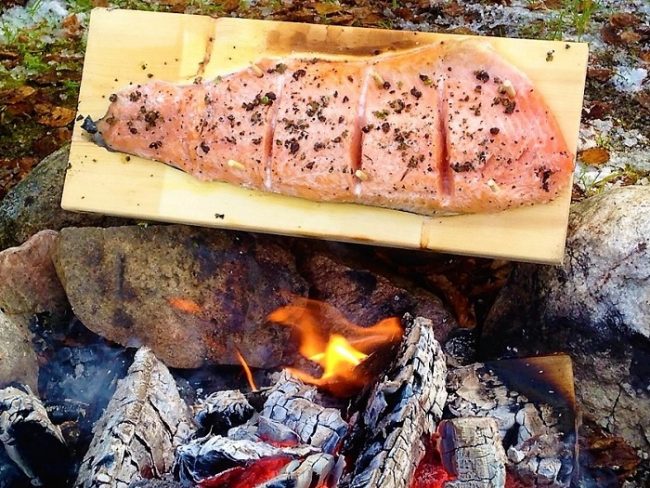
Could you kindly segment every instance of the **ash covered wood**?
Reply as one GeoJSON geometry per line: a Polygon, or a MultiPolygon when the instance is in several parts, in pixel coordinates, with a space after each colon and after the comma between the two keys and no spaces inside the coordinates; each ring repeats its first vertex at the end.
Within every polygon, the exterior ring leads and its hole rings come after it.
{"type": "Polygon", "coordinates": [[[448,376],[449,410],[453,415],[460,417],[474,416],[495,418],[507,452],[507,468],[527,486],[569,487],[574,464],[575,448],[575,417],[571,408],[562,402],[556,391],[547,387],[543,390],[544,383],[533,375],[543,375],[543,369],[526,367],[534,364],[535,357],[527,360],[498,361],[487,364],[478,363],[453,370],[448,376]],[[515,373],[519,378],[519,384],[513,383],[510,373],[515,373]],[[533,400],[532,395],[541,396],[533,400]],[[529,391],[524,391],[528,384],[529,391]]]}
{"type": "Polygon", "coordinates": [[[280,474],[273,479],[258,486],[258,488],[310,488],[314,486],[321,487],[336,487],[339,479],[344,468],[344,462],[343,458],[324,453],[317,453],[309,456],[303,460],[295,460],[290,462],[281,470],[280,474]]]}
{"type": "Polygon", "coordinates": [[[254,415],[255,411],[246,398],[239,390],[225,390],[223,391],[215,392],[199,402],[197,414],[195,414],[195,419],[200,428],[199,435],[204,435],[210,432],[214,434],[224,434],[233,427],[243,424],[247,421],[254,415]]]}
{"type": "Polygon", "coordinates": [[[394,362],[387,371],[385,377],[377,383],[371,391],[365,411],[358,418],[351,441],[347,447],[353,450],[359,446],[363,446],[352,475],[343,484],[352,488],[399,488],[409,486],[416,469],[425,452],[425,439],[434,433],[437,422],[441,417],[447,396],[445,386],[446,368],[445,359],[438,342],[434,339],[431,321],[419,317],[414,319],[407,315],[404,319],[406,326],[405,334],[394,362]]]}
{"type": "Polygon", "coordinates": [[[497,423],[492,417],[467,417],[441,421],[438,430],[440,441],[440,452],[443,465],[449,474],[456,478],[446,484],[446,488],[504,488],[506,479],[506,457],[497,423]]]}
{"type": "Polygon", "coordinates": [[[157,478],[170,471],[174,460],[174,450],[191,434],[193,427],[188,408],[180,397],[174,379],[165,367],[148,348],[141,348],[136,354],[127,376],[119,382],[117,389],[102,416],[94,428],[94,437],[80,468],[75,486],[81,488],[126,488],[131,482],[144,478],[157,478]]]}
{"type": "Polygon", "coordinates": [[[348,425],[342,418],[339,409],[323,407],[313,401],[316,395],[316,390],[312,387],[308,387],[285,371],[269,392],[262,411],[261,416],[281,424],[296,433],[301,442],[318,448],[327,453],[333,453],[337,448],[348,431],[348,425]]]}
{"type": "Polygon", "coordinates": [[[0,391],[0,440],[8,456],[23,472],[30,480],[33,486],[64,486],[69,476],[70,461],[64,439],[59,428],[52,424],[40,399],[36,397],[28,386],[19,385],[5,388],[0,391]]]}
{"type": "Polygon", "coordinates": [[[184,483],[191,486],[195,483],[231,468],[239,466],[246,466],[262,459],[275,457],[304,458],[313,454],[318,454],[318,449],[305,445],[285,447],[275,447],[264,442],[258,442],[246,439],[233,439],[217,435],[196,439],[178,448],[174,471],[175,475],[184,483]]]}

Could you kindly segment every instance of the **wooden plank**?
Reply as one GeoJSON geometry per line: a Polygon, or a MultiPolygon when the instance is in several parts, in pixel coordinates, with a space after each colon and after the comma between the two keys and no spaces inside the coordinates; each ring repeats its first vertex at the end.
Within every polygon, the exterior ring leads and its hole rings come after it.
{"type": "MultiPolygon", "coordinates": [[[[550,204],[510,210],[498,213],[439,217],[425,217],[398,211],[351,204],[320,203],[245,189],[222,183],[206,183],[165,165],[108,151],[92,143],[78,124],[74,131],[62,203],[64,209],[172,222],[410,248],[424,249],[546,263],[560,263],[563,256],[570,199],[570,188],[550,204]]],[[[191,82],[198,74],[202,62],[204,80],[238,69],[261,57],[303,53],[308,56],[333,57],[367,56],[382,51],[408,48],[448,37],[459,38],[464,36],[276,22],[119,10],[96,9],[92,11],[78,113],[96,118],[105,114],[109,95],[132,83],[148,82],[149,77],[182,83],[191,82]]],[[[570,148],[576,148],[587,59],[587,44],[493,38],[484,38],[504,56],[529,75],[555,114],[570,148]],[[554,51],[552,63],[546,60],[548,51],[554,51]]]]}

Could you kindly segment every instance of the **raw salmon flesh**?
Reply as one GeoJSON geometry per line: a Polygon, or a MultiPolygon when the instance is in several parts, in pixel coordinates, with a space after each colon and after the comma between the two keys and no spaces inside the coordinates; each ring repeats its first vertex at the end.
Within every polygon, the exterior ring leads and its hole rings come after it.
{"type": "Polygon", "coordinates": [[[107,115],[97,123],[98,132],[110,149],[165,162],[204,180],[217,180],[252,188],[320,201],[351,202],[403,210],[421,214],[491,212],[519,206],[550,202],[571,182],[574,159],[550,110],[528,78],[484,43],[443,41],[413,50],[345,61],[288,58],[261,60],[247,69],[203,83],[180,85],[157,81],[131,87],[111,96],[107,115]]]}

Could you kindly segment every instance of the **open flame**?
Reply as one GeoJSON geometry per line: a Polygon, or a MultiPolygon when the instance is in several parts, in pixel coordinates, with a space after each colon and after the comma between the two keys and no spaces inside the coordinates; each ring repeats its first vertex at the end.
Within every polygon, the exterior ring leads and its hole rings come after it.
{"type": "Polygon", "coordinates": [[[403,332],[400,320],[394,317],[385,319],[370,327],[361,327],[349,321],[336,309],[326,303],[311,299],[299,298],[290,305],[277,309],[268,316],[269,321],[291,327],[298,336],[300,354],[321,367],[323,371],[320,378],[299,369],[288,368],[293,375],[305,382],[322,387],[342,396],[350,395],[362,388],[368,381],[368,373],[357,367],[370,355],[376,352],[379,348],[390,345],[400,340],[403,332]]]}
{"type": "Polygon", "coordinates": [[[242,366],[248,383],[252,391],[259,391],[255,383],[252,372],[248,364],[239,350],[236,350],[236,355],[238,360],[242,366]]]}

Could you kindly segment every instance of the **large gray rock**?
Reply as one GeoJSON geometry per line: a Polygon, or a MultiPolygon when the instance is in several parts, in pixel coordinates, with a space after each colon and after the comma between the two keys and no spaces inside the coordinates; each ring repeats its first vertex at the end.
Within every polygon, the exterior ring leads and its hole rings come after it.
{"type": "Polygon", "coordinates": [[[26,384],[36,391],[38,374],[38,364],[36,355],[32,347],[30,334],[27,327],[28,319],[24,316],[8,316],[0,311],[0,388],[14,382],[26,384]]]}
{"type": "Polygon", "coordinates": [[[286,362],[291,349],[286,328],[267,324],[266,318],[269,313],[290,301],[292,295],[304,295],[307,290],[306,282],[296,273],[293,255],[270,239],[244,234],[180,226],[151,226],[147,228],[134,226],[104,229],[92,228],[67,228],[60,231],[59,244],[54,256],[55,265],[75,314],[90,330],[124,346],[148,345],[168,366],[183,368],[198,367],[205,363],[238,364],[237,351],[254,367],[272,367],[286,362]]]}
{"type": "Polygon", "coordinates": [[[516,347],[521,355],[562,351],[569,352],[574,360],[577,398],[586,416],[613,434],[621,436],[634,447],[650,453],[650,368],[646,365],[650,346],[650,222],[650,187],[626,187],[604,193],[573,206],[570,217],[565,261],[563,266],[555,267],[523,264],[516,267],[508,283],[501,292],[485,324],[482,345],[484,351],[492,354],[504,352],[504,346],[516,347]]]}
{"type": "MultiPolygon", "coordinates": [[[[170,366],[187,368],[196,367],[204,363],[238,364],[237,349],[253,367],[272,367],[295,362],[298,345],[289,327],[267,323],[267,316],[276,309],[307,296],[326,302],[321,322],[332,330],[336,329],[331,310],[346,323],[370,326],[383,319],[417,313],[433,321],[437,339],[442,341],[456,324],[439,299],[430,293],[367,269],[355,252],[345,263],[339,252],[317,242],[180,226],[101,228],[69,228],[61,230],[53,261],[75,313],[85,325],[98,334],[126,346],[148,345],[160,359],[170,366]]],[[[369,248],[347,247],[343,250],[358,250],[367,254],[369,248]]]]}
{"type": "Polygon", "coordinates": [[[58,238],[58,232],[49,230],[45,230],[36,234],[19,247],[12,247],[0,252],[0,309],[9,314],[30,314],[48,311],[53,312],[62,311],[67,304],[65,293],[57,276],[51,257],[52,252],[58,238]]]}
{"type": "Polygon", "coordinates": [[[62,210],[60,205],[66,168],[68,164],[69,147],[65,146],[44,159],[26,178],[8,193],[0,203],[0,250],[23,243],[34,234],[45,229],[59,230],[67,226],[80,226],[118,224],[119,220],[98,215],[70,212],[62,210]]]}

